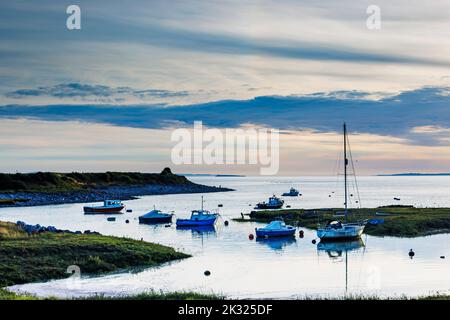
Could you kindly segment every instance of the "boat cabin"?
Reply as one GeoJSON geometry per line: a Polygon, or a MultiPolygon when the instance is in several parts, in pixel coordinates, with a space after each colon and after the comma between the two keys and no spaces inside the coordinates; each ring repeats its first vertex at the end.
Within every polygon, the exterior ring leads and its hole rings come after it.
{"type": "Polygon", "coordinates": [[[104,206],[117,206],[122,205],[122,204],[121,200],[104,200],[104,206]]]}

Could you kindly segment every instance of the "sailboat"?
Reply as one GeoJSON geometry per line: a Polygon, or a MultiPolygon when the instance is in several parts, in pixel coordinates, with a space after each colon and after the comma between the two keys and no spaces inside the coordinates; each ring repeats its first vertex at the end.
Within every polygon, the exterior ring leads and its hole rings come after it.
{"type": "Polygon", "coordinates": [[[345,219],[344,222],[338,221],[329,221],[324,228],[318,228],[317,232],[317,236],[323,241],[329,241],[346,240],[359,238],[362,234],[367,223],[366,220],[358,222],[350,223],[348,221],[348,198],[347,175],[347,168],[349,164],[347,156],[347,147],[348,141],[346,125],[344,122],[343,127],[343,132],[344,140],[343,138],[344,160],[344,194],[345,200],[344,204],[345,206],[344,215],[345,219]]]}

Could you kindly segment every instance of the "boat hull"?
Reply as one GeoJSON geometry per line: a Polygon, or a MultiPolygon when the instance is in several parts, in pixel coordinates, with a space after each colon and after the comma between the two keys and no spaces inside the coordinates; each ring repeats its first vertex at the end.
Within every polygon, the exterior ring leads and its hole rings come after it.
{"type": "Polygon", "coordinates": [[[295,236],[295,229],[287,230],[269,230],[257,229],[255,230],[257,238],[262,238],[281,237],[291,237],[295,236]]]}
{"type": "Polygon", "coordinates": [[[317,236],[323,241],[340,241],[360,238],[364,230],[365,225],[350,225],[345,226],[345,227],[337,229],[326,228],[317,230],[317,236]]]}
{"type": "Polygon", "coordinates": [[[168,223],[172,222],[172,216],[169,216],[165,217],[153,217],[147,218],[143,217],[139,217],[139,223],[144,224],[153,224],[164,223],[168,223]]]}
{"type": "Polygon", "coordinates": [[[274,205],[262,204],[257,204],[256,209],[278,209],[282,208],[283,204],[274,205]]]}
{"type": "Polygon", "coordinates": [[[122,210],[126,207],[124,206],[119,206],[115,207],[84,207],[84,213],[87,214],[109,214],[113,213],[117,214],[121,214],[123,213],[122,210]]]}
{"type": "Polygon", "coordinates": [[[176,223],[177,227],[189,227],[214,226],[217,220],[217,217],[212,217],[214,218],[201,219],[197,220],[193,219],[177,219],[176,223]]]}

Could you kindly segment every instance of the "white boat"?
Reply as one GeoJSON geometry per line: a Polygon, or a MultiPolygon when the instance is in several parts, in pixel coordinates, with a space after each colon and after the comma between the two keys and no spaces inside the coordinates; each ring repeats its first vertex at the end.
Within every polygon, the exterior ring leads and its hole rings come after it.
{"type": "Polygon", "coordinates": [[[348,200],[347,177],[347,169],[349,162],[347,156],[347,145],[348,141],[346,127],[345,122],[343,126],[344,136],[344,192],[345,196],[344,201],[345,208],[344,213],[344,222],[338,221],[329,221],[326,226],[321,228],[319,227],[317,231],[317,236],[323,241],[328,241],[345,240],[359,238],[362,234],[367,223],[366,220],[358,222],[352,223],[348,223],[348,200]]]}
{"type": "Polygon", "coordinates": [[[362,234],[366,225],[366,221],[355,223],[343,223],[339,221],[330,221],[325,227],[317,230],[317,236],[322,240],[345,240],[355,238],[359,238],[362,234]]]}

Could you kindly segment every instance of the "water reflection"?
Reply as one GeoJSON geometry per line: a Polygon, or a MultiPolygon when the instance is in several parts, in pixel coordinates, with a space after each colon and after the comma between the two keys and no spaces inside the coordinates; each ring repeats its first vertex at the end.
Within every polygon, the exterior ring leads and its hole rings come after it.
{"type": "Polygon", "coordinates": [[[203,236],[206,235],[216,235],[218,228],[217,226],[204,226],[188,227],[184,227],[178,226],[176,227],[177,231],[189,231],[191,232],[193,237],[203,236]]]}
{"type": "Polygon", "coordinates": [[[317,246],[317,251],[326,251],[330,259],[342,261],[343,253],[345,253],[345,293],[348,294],[348,281],[349,277],[348,272],[348,251],[355,251],[361,248],[365,248],[365,244],[361,238],[352,241],[326,242],[319,242],[317,246]]]}
{"type": "Polygon", "coordinates": [[[281,238],[256,238],[256,242],[267,246],[274,250],[279,251],[283,249],[287,246],[294,244],[296,241],[295,237],[283,237],[281,238]]]}
{"type": "Polygon", "coordinates": [[[361,238],[356,240],[349,241],[329,242],[330,241],[324,242],[319,242],[317,246],[317,251],[326,251],[330,259],[336,259],[342,257],[343,253],[345,252],[356,250],[365,247],[365,243],[361,238]]]}

